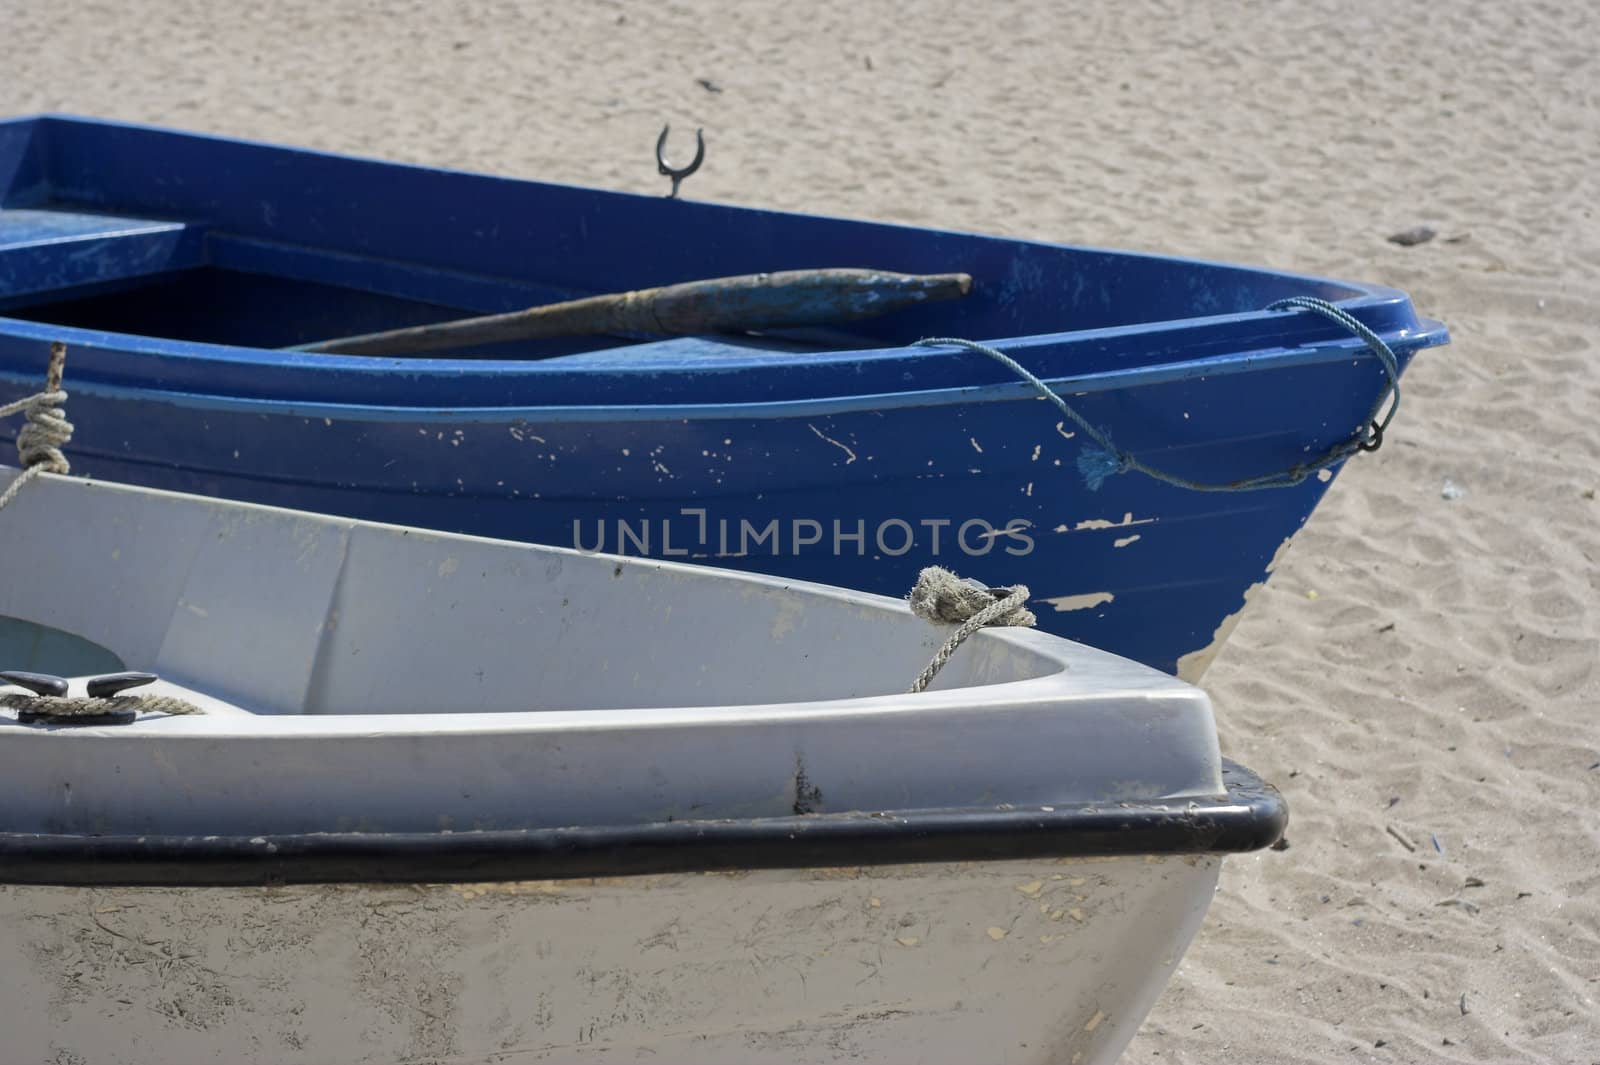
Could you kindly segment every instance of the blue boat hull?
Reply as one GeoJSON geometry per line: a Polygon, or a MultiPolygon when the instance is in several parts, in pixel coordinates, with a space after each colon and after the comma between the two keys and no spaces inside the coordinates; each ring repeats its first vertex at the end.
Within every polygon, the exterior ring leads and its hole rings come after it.
{"type": "Polygon", "coordinates": [[[1092,491],[1077,471],[1084,435],[1002,368],[971,352],[907,347],[917,336],[957,334],[995,343],[1043,377],[1123,450],[1187,478],[1219,482],[1285,469],[1350,439],[1367,417],[1386,375],[1359,341],[1313,315],[1263,311],[1271,300],[1303,294],[1333,300],[1388,340],[1401,361],[1446,337],[1394,290],[1210,264],[642,198],[425,170],[107,124],[41,118],[0,125],[0,316],[0,401],[36,390],[50,340],[67,341],[73,471],[102,478],[482,535],[717,564],[903,596],[921,567],[936,563],[994,584],[1029,584],[1042,627],[1169,671],[1196,676],[1275,557],[1310,514],[1337,468],[1293,487],[1244,493],[1197,493],[1126,473],[1092,491]],[[577,295],[731,273],[831,265],[974,274],[974,300],[888,318],[842,343],[831,337],[609,339],[606,347],[473,352],[460,359],[366,359],[269,350],[294,343],[577,295]],[[624,233],[654,233],[648,255],[628,255],[624,233]],[[530,261],[525,249],[555,244],[561,254],[530,261]],[[431,230],[416,220],[426,204],[439,204],[431,230]]]}

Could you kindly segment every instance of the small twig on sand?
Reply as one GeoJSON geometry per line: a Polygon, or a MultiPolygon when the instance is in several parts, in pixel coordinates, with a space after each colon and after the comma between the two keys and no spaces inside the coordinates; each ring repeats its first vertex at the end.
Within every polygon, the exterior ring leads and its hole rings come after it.
{"type": "Polygon", "coordinates": [[[1408,852],[1416,852],[1416,845],[1401,833],[1392,825],[1386,825],[1386,832],[1400,843],[1408,852]]]}

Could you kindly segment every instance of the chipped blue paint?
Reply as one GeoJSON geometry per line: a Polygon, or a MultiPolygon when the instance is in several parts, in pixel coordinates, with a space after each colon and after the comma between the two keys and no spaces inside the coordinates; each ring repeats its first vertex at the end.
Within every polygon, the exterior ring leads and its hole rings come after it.
{"type": "Polygon", "coordinates": [[[50,117],[0,123],[0,316],[0,401],[35,390],[50,340],[67,341],[74,470],[102,478],[558,545],[666,545],[672,556],[903,595],[920,567],[936,561],[994,584],[1029,583],[1039,601],[1098,597],[1093,608],[1039,611],[1043,626],[1166,669],[1205,646],[1312,510],[1328,482],[1238,497],[1207,496],[1122,477],[1089,494],[1075,472],[1081,443],[1024,385],[984,358],[908,346],[922,335],[956,334],[995,344],[1038,373],[1126,449],[1174,471],[1218,481],[1281,468],[1350,435],[1384,383],[1360,343],[1315,316],[1264,313],[1267,302],[1297,294],[1331,299],[1385,337],[1403,362],[1447,336],[1393,289],[1201,262],[720,206],[454,173],[109,123],[50,117]],[[305,341],[697,278],[833,265],[975,276],[975,293],[958,303],[927,306],[837,330],[758,337],[598,338],[503,345],[448,358],[360,358],[270,350],[305,341]]]}

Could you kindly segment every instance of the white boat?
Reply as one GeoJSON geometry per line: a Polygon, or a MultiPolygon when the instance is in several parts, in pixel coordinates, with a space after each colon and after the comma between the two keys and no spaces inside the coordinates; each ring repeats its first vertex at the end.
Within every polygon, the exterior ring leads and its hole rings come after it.
{"type": "Polygon", "coordinates": [[[0,668],[70,676],[69,702],[84,707],[86,678],[133,668],[160,680],[94,704],[114,711],[144,697],[131,724],[39,718],[33,692],[6,687],[0,712],[0,1001],[7,1060],[113,1062],[1053,1062],[1112,1062],[1130,1039],[1203,920],[1223,855],[1276,841],[1287,816],[1275,792],[1220,758],[1211,708],[1201,690],[1131,662],[1031,630],[985,628],[963,644],[926,693],[904,691],[948,634],[890,599],[754,575],[450,535],[45,475],[0,513],[0,668]]]}

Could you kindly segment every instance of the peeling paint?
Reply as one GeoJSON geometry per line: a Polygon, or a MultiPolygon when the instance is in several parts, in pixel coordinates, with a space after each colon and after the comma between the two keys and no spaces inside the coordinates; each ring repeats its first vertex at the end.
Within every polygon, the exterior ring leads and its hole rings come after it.
{"type": "Polygon", "coordinates": [[[1098,530],[1130,527],[1154,523],[1157,518],[1135,519],[1131,512],[1126,512],[1120,521],[1113,521],[1106,519],[1089,519],[1077,522],[1073,531],[1090,530],[1098,530]]]}
{"type": "Polygon", "coordinates": [[[1119,549],[1128,546],[1141,539],[1141,534],[1135,534],[1130,536],[1114,540],[1114,547],[1119,549]]]}
{"type": "Polygon", "coordinates": [[[1114,601],[1115,595],[1109,592],[1095,592],[1049,598],[1044,598],[1042,601],[1051,605],[1057,612],[1066,612],[1093,608],[1102,604],[1114,601]]]}
{"type": "Polygon", "coordinates": [[[1267,565],[1263,580],[1248,587],[1243,594],[1243,604],[1240,609],[1226,616],[1217,627],[1210,642],[1204,647],[1179,657],[1177,663],[1177,674],[1180,679],[1190,683],[1197,683],[1226,642],[1253,598],[1265,584],[1265,580],[1278,566],[1293,540],[1291,536],[1282,542],[1267,565]]]}

